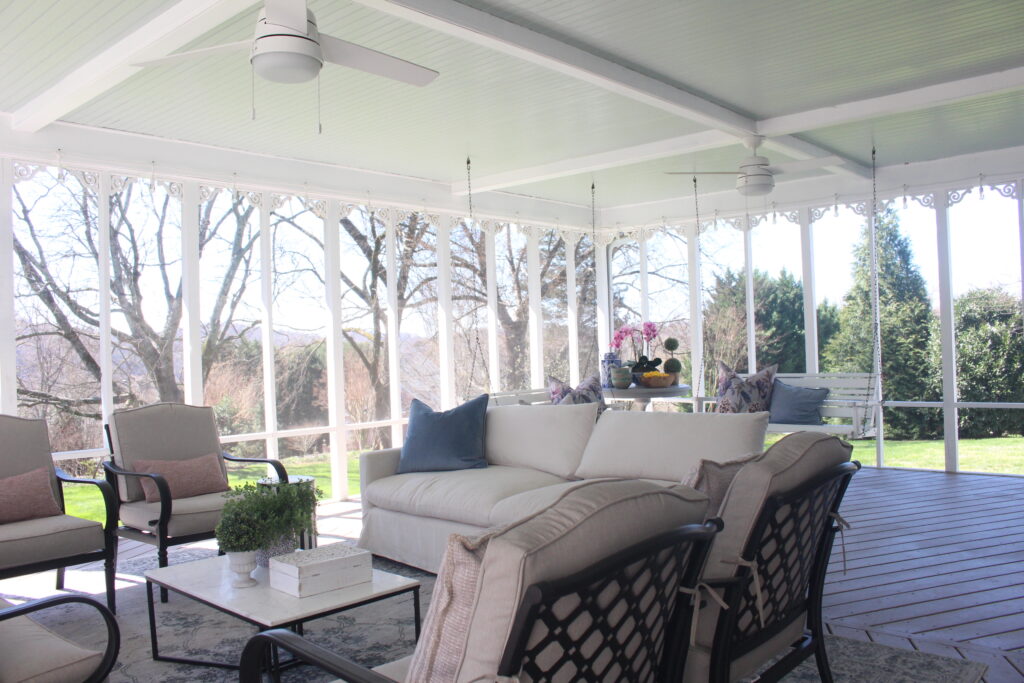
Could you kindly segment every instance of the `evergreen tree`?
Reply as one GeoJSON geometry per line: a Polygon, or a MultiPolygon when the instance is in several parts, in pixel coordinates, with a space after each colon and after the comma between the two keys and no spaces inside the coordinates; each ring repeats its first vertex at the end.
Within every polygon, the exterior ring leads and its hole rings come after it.
{"type": "MultiPolygon", "coordinates": [[[[909,240],[900,233],[897,215],[890,209],[878,216],[877,239],[883,368],[883,394],[891,400],[938,400],[930,378],[932,365],[929,350],[933,316],[924,279],[914,261],[909,240]]],[[[869,229],[866,224],[854,253],[854,282],[839,312],[839,330],[825,347],[822,366],[825,372],[871,372],[873,364],[873,342],[870,241],[869,229]]],[[[893,410],[886,413],[886,436],[894,438],[933,438],[937,436],[935,418],[920,411],[893,410]]]]}

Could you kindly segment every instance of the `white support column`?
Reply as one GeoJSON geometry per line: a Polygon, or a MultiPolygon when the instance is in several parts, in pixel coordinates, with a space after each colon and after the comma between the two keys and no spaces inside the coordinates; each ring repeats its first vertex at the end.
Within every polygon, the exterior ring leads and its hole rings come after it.
{"type": "Polygon", "coordinates": [[[491,393],[501,392],[500,357],[498,342],[499,338],[498,329],[499,325],[498,320],[496,236],[497,225],[489,221],[479,224],[484,232],[485,244],[487,308],[488,366],[491,393]]]}
{"type": "Polygon", "coordinates": [[[579,241],[580,235],[574,232],[563,232],[561,236],[564,244],[565,252],[567,323],[568,345],[569,383],[575,387],[580,383],[580,359],[578,313],[578,297],[576,275],[576,246],[579,241]]]}
{"type": "Polygon", "coordinates": [[[747,216],[743,233],[745,270],[746,312],[746,332],[748,359],[748,371],[751,375],[757,372],[756,343],[755,299],[753,265],[752,230],[749,216],[747,216]]]}
{"type": "Polygon", "coordinates": [[[803,295],[805,342],[805,364],[807,373],[814,374],[819,372],[819,363],[818,332],[816,308],[816,296],[813,241],[813,224],[810,207],[800,210],[799,215],[801,234],[803,295]]]}
{"type": "Polygon", "coordinates": [[[403,430],[400,421],[402,417],[401,395],[399,321],[397,282],[398,278],[398,266],[397,251],[398,247],[397,232],[398,212],[395,208],[386,209],[386,281],[388,366],[390,395],[390,409],[391,419],[395,421],[391,427],[392,447],[399,447],[403,442],[403,430]]]}
{"type": "Polygon", "coordinates": [[[450,234],[457,217],[450,215],[440,215],[437,230],[437,283],[439,366],[439,376],[441,409],[446,410],[455,406],[455,374],[454,369],[453,330],[451,248],[450,234]]]}
{"type": "Polygon", "coordinates": [[[608,350],[611,339],[611,330],[612,320],[610,306],[610,285],[608,251],[608,244],[599,237],[595,237],[594,241],[595,257],[597,317],[597,330],[599,353],[599,358],[608,350]]]}
{"type": "Polygon", "coordinates": [[[544,370],[544,344],[540,265],[540,228],[535,226],[523,226],[519,228],[525,231],[527,239],[527,272],[529,308],[528,328],[530,344],[530,366],[531,388],[538,388],[546,386],[544,370]]]}
{"type": "Polygon", "coordinates": [[[198,184],[192,180],[182,183],[181,215],[182,237],[182,318],[184,397],[185,404],[203,405],[201,320],[200,315],[200,260],[199,239],[200,193],[198,184]]]}
{"type": "Polygon", "coordinates": [[[958,472],[958,411],[955,404],[957,400],[955,335],[953,308],[952,275],[949,222],[949,197],[946,191],[937,191],[934,195],[934,204],[937,232],[940,323],[940,338],[942,357],[943,415],[945,451],[945,467],[948,472],[958,472]]]}
{"type": "Polygon", "coordinates": [[[640,296],[640,308],[641,322],[645,322],[650,321],[649,283],[648,278],[648,244],[646,231],[644,229],[638,237],[640,296]]]}
{"type": "Polygon", "coordinates": [[[1020,273],[1021,277],[1021,304],[1024,309],[1024,178],[1016,181],[1014,192],[1016,196],[1018,211],[1019,239],[1021,269],[1020,273]]]}
{"type": "Polygon", "coordinates": [[[110,280],[111,273],[110,254],[110,213],[111,177],[109,173],[100,173],[97,190],[98,233],[97,240],[98,261],[97,265],[99,309],[99,360],[101,379],[101,410],[103,422],[109,423],[113,410],[113,378],[111,320],[111,303],[110,280]]]}
{"type": "MultiPolygon", "coordinates": [[[[699,226],[692,226],[687,233],[688,267],[690,310],[691,383],[691,395],[696,396],[705,396],[703,365],[704,360],[703,345],[703,322],[702,289],[699,226]]],[[[696,404],[694,409],[700,413],[702,405],[696,404]]]]}
{"type": "Polygon", "coordinates": [[[271,210],[274,197],[270,192],[257,195],[259,202],[260,237],[258,246],[260,255],[260,272],[262,315],[261,320],[261,338],[264,396],[264,412],[265,430],[269,435],[266,439],[266,455],[268,459],[279,460],[277,406],[277,400],[275,374],[275,352],[273,320],[273,234],[271,223],[271,210]]]}
{"type": "Polygon", "coordinates": [[[0,329],[8,331],[0,335],[0,412],[11,415],[17,415],[16,340],[14,289],[14,251],[12,199],[14,176],[12,159],[0,159],[0,329]]]}
{"type": "Polygon", "coordinates": [[[339,224],[340,220],[339,203],[335,200],[327,200],[324,221],[324,244],[325,294],[329,323],[326,342],[327,362],[328,420],[330,431],[330,466],[333,497],[340,500],[348,500],[348,457],[345,403],[343,318],[341,307],[341,265],[339,224]]]}

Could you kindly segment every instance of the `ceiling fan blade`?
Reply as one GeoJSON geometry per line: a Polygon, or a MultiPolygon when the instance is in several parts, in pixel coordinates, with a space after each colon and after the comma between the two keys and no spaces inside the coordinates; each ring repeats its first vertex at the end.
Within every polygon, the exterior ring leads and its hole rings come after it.
{"type": "Polygon", "coordinates": [[[731,175],[733,176],[740,175],[738,171],[693,171],[691,172],[683,171],[677,172],[664,172],[665,174],[672,175],[690,175],[688,176],[697,175],[731,175]]]}
{"type": "Polygon", "coordinates": [[[320,42],[325,61],[400,81],[417,86],[424,86],[430,83],[438,76],[438,72],[386,54],[327,35],[320,34],[320,42]]]}
{"type": "Polygon", "coordinates": [[[265,0],[265,16],[267,22],[273,24],[291,29],[304,35],[307,34],[307,9],[305,0],[265,0]]]}
{"type": "Polygon", "coordinates": [[[141,66],[141,67],[176,63],[194,58],[223,52],[249,50],[252,44],[252,40],[245,40],[236,42],[223,44],[174,54],[159,58],[134,63],[133,66],[141,66]]]}
{"type": "Polygon", "coordinates": [[[768,167],[769,171],[774,174],[783,173],[792,173],[818,169],[822,167],[840,165],[844,162],[840,157],[831,154],[830,156],[784,162],[778,164],[774,164],[768,167]]]}

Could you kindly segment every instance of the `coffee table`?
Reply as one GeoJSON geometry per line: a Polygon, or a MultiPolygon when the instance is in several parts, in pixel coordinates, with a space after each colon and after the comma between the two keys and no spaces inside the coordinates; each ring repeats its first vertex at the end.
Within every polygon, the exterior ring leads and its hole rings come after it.
{"type": "Polygon", "coordinates": [[[260,585],[244,588],[234,588],[231,584],[234,576],[229,569],[227,556],[211,558],[145,571],[147,598],[152,654],[154,660],[216,667],[237,670],[239,664],[163,655],[159,654],[153,588],[155,584],[254,625],[260,630],[275,628],[289,628],[300,630],[305,622],[409,592],[413,593],[415,635],[418,641],[421,626],[419,594],[421,583],[417,580],[378,570],[373,570],[373,581],[302,598],[298,598],[270,587],[268,569],[260,567],[252,573],[260,585]]]}

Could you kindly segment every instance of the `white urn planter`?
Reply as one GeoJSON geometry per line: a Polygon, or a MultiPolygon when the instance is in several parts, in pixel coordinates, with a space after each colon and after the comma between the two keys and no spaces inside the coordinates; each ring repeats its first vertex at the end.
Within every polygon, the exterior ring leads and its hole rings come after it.
{"type": "Polygon", "coordinates": [[[242,588],[255,586],[259,583],[249,575],[256,567],[256,551],[246,551],[244,552],[228,552],[229,568],[235,575],[232,581],[232,586],[236,588],[242,588]]]}

